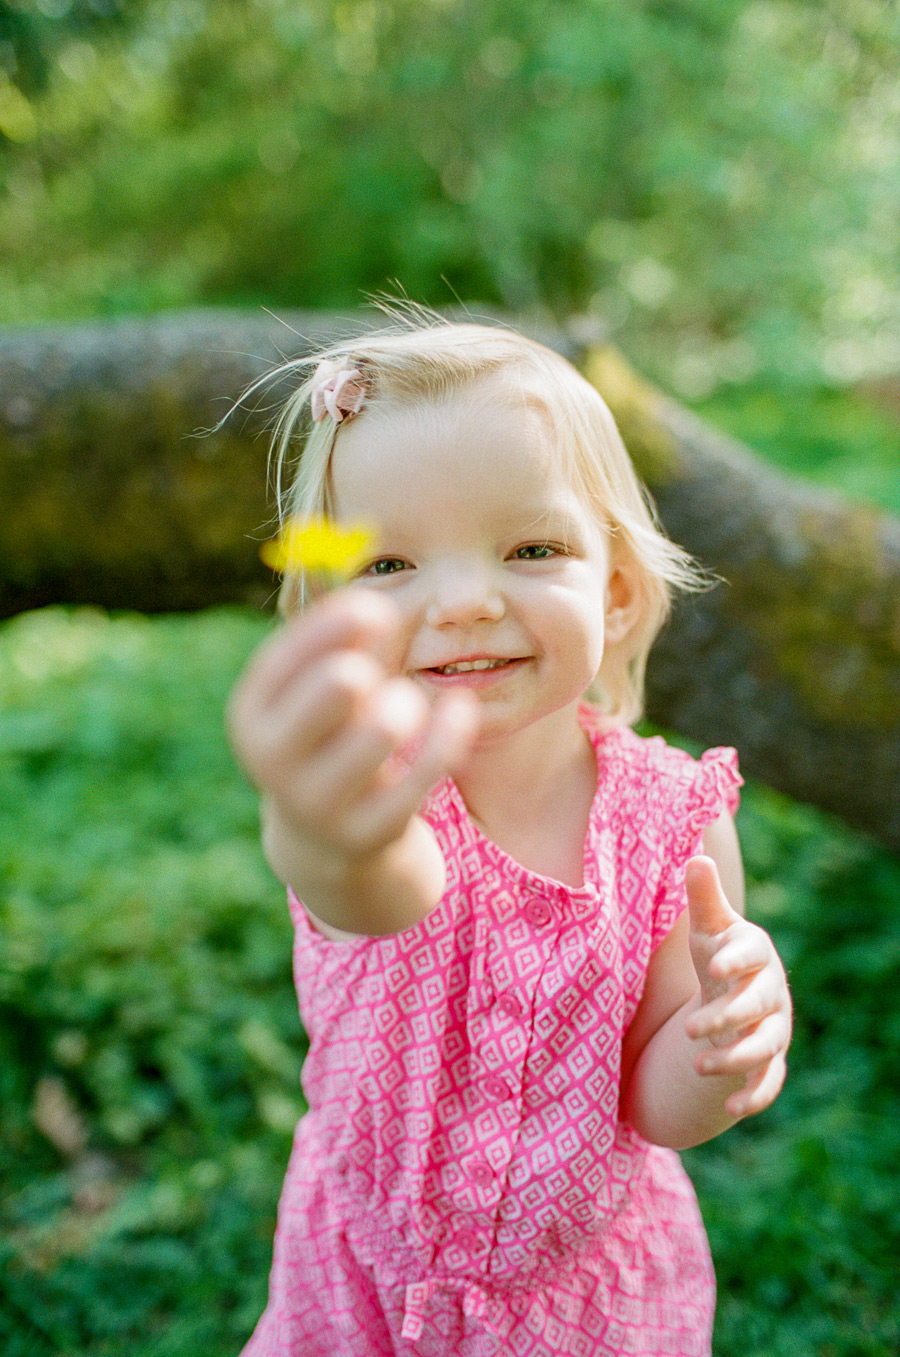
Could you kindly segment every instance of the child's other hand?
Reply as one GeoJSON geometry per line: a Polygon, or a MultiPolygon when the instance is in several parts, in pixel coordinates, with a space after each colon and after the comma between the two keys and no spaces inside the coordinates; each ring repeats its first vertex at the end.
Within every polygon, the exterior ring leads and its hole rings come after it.
{"type": "Polygon", "coordinates": [[[701,991],[701,1006],[687,1019],[687,1034],[694,1039],[706,1039],[694,1061],[699,1074],[744,1077],[743,1087],[729,1096],[724,1108],[734,1118],[758,1113],[775,1101],[786,1073],[785,1055],[791,1038],[791,1002],[784,968],[767,933],[732,910],[722,888],[714,860],[697,856],[688,863],[686,880],[690,918],[690,950],[701,991]]]}
{"type": "Polygon", "coordinates": [[[398,623],[393,605],[370,590],[351,588],[335,592],[278,632],[251,658],[231,697],[227,715],[230,738],[239,761],[291,838],[296,854],[291,858],[314,872],[328,862],[365,858],[401,837],[431,786],[465,750],[475,726],[473,703],[445,700],[431,707],[413,681],[391,672],[384,657],[394,648],[398,623]],[[391,757],[414,741],[415,755],[400,769],[391,757]]]}

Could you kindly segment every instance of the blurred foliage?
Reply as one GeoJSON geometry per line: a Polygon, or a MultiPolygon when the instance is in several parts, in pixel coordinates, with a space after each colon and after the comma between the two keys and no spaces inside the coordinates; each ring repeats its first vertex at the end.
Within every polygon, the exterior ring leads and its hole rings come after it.
{"type": "MultiPolygon", "coordinates": [[[[80,38],[99,35],[104,21],[119,20],[124,16],[121,0],[31,0],[27,3],[20,3],[15,0],[0,0],[0,67],[25,96],[34,96],[46,88],[53,70],[55,53],[63,43],[80,38]]],[[[15,140],[14,127],[3,131],[8,140],[15,140]]]]}
{"type": "MultiPolygon", "coordinates": [[[[224,1357],[236,1354],[264,1306],[275,1210],[295,1119],[303,1110],[297,1075],[304,1046],[290,974],[291,932],[284,897],[260,858],[254,795],[235,769],[224,740],[220,711],[234,676],[271,621],[238,609],[153,619],[88,610],[50,609],[18,617],[0,627],[0,930],[0,1348],[6,1357],[224,1357]]],[[[715,1357],[888,1357],[900,1348],[896,1261],[900,1254],[896,1072],[900,1058],[900,861],[863,838],[760,787],[749,787],[738,819],[747,863],[750,914],[772,931],[790,971],[798,1019],[788,1085],[772,1110],[686,1156],[709,1228],[720,1288],[715,1357]]]]}
{"type": "Polygon", "coordinates": [[[303,1109],[298,1080],[303,1047],[290,975],[290,929],[283,898],[260,858],[255,800],[234,769],[220,723],[223,694],[242,659],[267,626],[257,617],[223,614],[158,622],[86,611],[25,614],[4,629],[0,650],[0,928],[4,941],[0,975],[0,1340],[4,1357],[81,1352],[173,1354],[235,1352],[263,1305],[277,1194],[293,1126],[303,1109]]]}
{"type": "Polygon", "coordinates": [[[847,498],[876,505],[900,516],[900,405],[880,399],[875,392],[842,390],[831,386],[751,383],[725,386],[692,406],[704,419],[748,445],[786,473],[812,480],[837,490],[847,498]]]}
{"type": "Polygon", "coordinates": [[[0,214],[0,319],[15,321],[214,303],[345,308],[396,280],[415,299],[445,305],[453,297],[515,311],[596,314],[638,364],[686,398],[707,396],[719,383],[775,374],[844,380],[896,370],[900,336],[900,263],[895,244],[900,205],[900,11],[890,0],[340,0],[6,0],[0,0],[0,178],[8,192],[0,214]]]}

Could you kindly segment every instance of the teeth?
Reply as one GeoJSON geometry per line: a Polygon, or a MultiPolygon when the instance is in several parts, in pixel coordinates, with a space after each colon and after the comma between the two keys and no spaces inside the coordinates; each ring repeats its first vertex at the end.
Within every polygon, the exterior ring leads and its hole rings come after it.
{"type": "Polygon", "coordinates": [[[436,667],[436,672],[446,675],[499,668],[507,663],[505,659],[488,660],[478,660],[461,662],[454,664],[436,667]]]}

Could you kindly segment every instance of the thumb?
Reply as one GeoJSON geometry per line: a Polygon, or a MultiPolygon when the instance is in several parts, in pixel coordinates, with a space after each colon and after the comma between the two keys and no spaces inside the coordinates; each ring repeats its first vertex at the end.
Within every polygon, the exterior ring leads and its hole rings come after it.
{"type": "Polygon", "coordinates": [[[691,928],[692,932],[710,936],[714,936],[723,932],[741,917],[731,907],[723,890],[716,865],[712,857],[696,856],[689,860],[686,869],[686,885],[691,928]]]}

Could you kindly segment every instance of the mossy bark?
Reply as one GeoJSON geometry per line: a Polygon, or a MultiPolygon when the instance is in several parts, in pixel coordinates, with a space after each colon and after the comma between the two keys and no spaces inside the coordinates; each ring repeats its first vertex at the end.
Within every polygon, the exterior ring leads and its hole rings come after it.
{"type": "MultiPolygon", "coordinates": [[[[705,743],[735,743],[747,771],[800,799],[824,806],[900,848],[900,522],[781,476],[639,379],[613,349],[559,332],[539,335],[575,361],[608,401],[668,532],[723,578],[723,584],[681,602],[654,651],[648,673],[648,715],[705,743]]],[[[83,602],[148,611],[194,609],[236,599],[263,607],[274,598],[273,576],[258,561],[258,543],[273,532],[273,511],[266,485],[266,409],[241,411],[210,434],[245,386],[286,354],[300,353],[359,326],[358,319],[316,314],[287,316],[292,330],[264,316],[206,311],[159,318],[0,332],[0,616],[54,602],[83,602]]]]}
{"type": "Polygon", "coordinates": [[[335,316],[292,316],[300,336],[267,317],[210,311],[96,324],[0,332],[0,500],[6,509],[0,520],[0,616],[53,602],[83,602],[148,611],[190,610],[237,599],[263,605],[272,593],[274,579],[257,558],[259,543],[274,532],[273,507],[266,492],[265,411],[240,411],[215,429],[246,386],[280,360],[279,344],[288,353],[327,341],[348,328],[335,316]]]}
{"type": "Polygon", "coordinates": [[[655,648],[648,669],[647,711],[651,718],[704,742],[731,743],[738,746],[744,769],[793,796],[828,809],[900,848],[900,522],[875,509],[845,503],[837,496],[780,475],[737,444],[706,427],[689,412],[639,380],[617,352],[599,347],[587,351],[581,368],[609,403],[638,469],[652,493],[666,530],[722,579],[712,590],[682,600],[655,648]]]}

